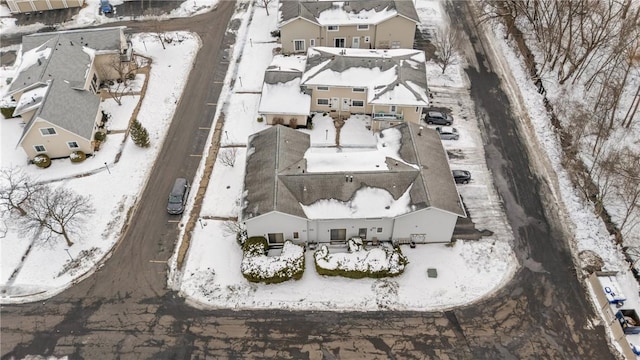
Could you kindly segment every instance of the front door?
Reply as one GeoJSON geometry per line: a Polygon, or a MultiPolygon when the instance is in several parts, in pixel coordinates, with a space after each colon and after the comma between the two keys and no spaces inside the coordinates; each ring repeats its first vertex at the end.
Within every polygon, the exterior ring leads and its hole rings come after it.
{"type": "Polygon", "coordinates": [[[339,98],[331,98],[331,102],[330,107],[332,110],[338,110],[339,106],[339,98]]]}
{"type": "Polygon", "coordinates": [[[348,98],[342,98],[342,106],[341,110],[344,111],[349,111],[350,107],[350,99],[348,98]]]}
{"type": "Polygon", "coordinates": [[[360,37],[353,37],[352,40],[352,48],[360,48],[360,37]]]}

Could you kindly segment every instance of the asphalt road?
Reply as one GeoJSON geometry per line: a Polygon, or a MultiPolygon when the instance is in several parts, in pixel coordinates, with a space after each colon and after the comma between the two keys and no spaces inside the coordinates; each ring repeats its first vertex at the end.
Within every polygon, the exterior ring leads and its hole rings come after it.
{"type": "MultiPolygon", "coordinates": [[[[485,137],[487,160],[514,231],[517,256],[524,265],[510,283],[490,298],[479,303],[445,312],[317,312],[198,310],[188,306],[174,293],[166,289],[166,262],[174,246],[178,230],[164,211],[166,192],[176,176],[193,177],[205,139],[205,132],[199,127],[210,127],[215,108],[206,104],[217,102],[221,84],[214,82],[224,76],[226,63],[220,50],[231,44],[233,37],[225,32],[234,3],[222,1],[215,12],[188,19],[176,19],[162,23],[162,30],[189,29],[200,34],[203,44],[163,148],[128,229],[112,257],[95,275],[46,302],[2,307],[2,359],[21,358],[29,354],[67,356],[71,359],[215,359],[231,358],[354,359],[612,359],[602,327],[589,321],[596,318],[574,273],[570,255],[553,204],[547,199],[548,189],[532,166],[510,103],[501,86],[500,76],[491,71],[493,59],[485,54],[482,41],[468,17],[467,2],[457,2],[449,9],[451,16],[464,23],[473,43],[478,67],[467,69],[485,137]]],[[[126,23],[134,31],[157,30],[157,24],[126,23]]]]}

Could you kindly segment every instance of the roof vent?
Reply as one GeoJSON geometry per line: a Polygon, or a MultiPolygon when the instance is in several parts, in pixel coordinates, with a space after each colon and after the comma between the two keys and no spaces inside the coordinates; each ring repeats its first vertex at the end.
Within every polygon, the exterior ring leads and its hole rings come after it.
{"type": "Polygon", "coordinates": [[[390,209],[390,205],[388,205],[384,207],[386,208],[384,209],[389,210],[390,209]]]}

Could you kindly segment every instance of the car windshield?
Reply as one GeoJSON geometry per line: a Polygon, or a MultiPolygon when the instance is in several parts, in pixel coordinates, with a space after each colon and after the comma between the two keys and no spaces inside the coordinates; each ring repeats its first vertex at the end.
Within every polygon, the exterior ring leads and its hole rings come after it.
{"type": "Polygon", "coordinates": [[[170,195],[169,198],[169,203],[181,203],[182,201],[182,200],[181,196],[177,195],[170,195]]]}

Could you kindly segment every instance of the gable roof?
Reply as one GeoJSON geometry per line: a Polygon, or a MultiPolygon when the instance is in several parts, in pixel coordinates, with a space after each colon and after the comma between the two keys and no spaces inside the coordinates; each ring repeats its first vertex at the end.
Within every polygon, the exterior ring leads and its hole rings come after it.
{"type": "Polygon", "coordinates": [[[402,16],[419,24],[419,19],[413,1],[373,0],[343,1],[308,1],[286,0],[281,2],[281,15],[282,13],[281,26],[295,19],[300,18],[310,21],[319,25],[338,25],[377,24],[395,16],[402,16]]]}
{"type": "Polygon", "coordinates": [[[245,220],[271,212],[276,211],[308,219],[309,215],[304,208],[329,199],[346,202],[353,200],[357,192],[363,189],[379,189],[389,194],[396,201],[408,193],[409,201],[404,212],[389,214],[388,207],[377,209],[369,209],[369,213],[376,213],[375,217],[391,217],[431,207],[437,208],[463,217],[467,216],[461,203],[449,166],[447,156],[437,133],[433,130],[424,128],[412,123],[405,123],[382,131],[380,136],[391,135],[399,135],[398,159],[386,157],[387,170],[375,171],[311,173],[307,171],[305,153],[310,146],[309,135],[283,126],[275,126],[253,135],[249,141],[244,189],[245,194],[241,218],[245,220]]]}
{"type": "MultiPolygon", "coordinates": [[[[52,33],[41,33],[23,36],[22,57],[18,75],[11,85],[8,94],[12,94],[21,91],[27,92],[47,86],[47,90],[38,103],[39,107],[36,113],[25,127],[18,144],[20,144],[38,116],[52,123],[87,139],[91,137],[95,118],[99,110],[100,100],[98,96],[83,89],[96,52],[112,52],[119,53],[122,47],[123,31],[124,27],[112,27],[112,28],[64,31],[52,33]]],[[[22,114],[34,108],[22,109],[22,114]]]]}
{"type": "Polygon", "coordinates": [[[271,64],[266,68],[258,112],[262,114],[305,115],[309,115],[311,100],[311,96],[301,89],[301,78],[306,58],[300,55],[288,56],[276,55],[271,64]]]}
{"type": "Polygon", "coordinates": [[[424,52],[420,50],[406,49],[377,50],[363,49],[349,49],[325,47],[317,47],[308,49],[306,67],[302,80],[303,85],[319,86],[358,87],[367,88],[367,103],[418,106],[429,106],[429,98],[427,93],[426,60],[424,52]]]}

